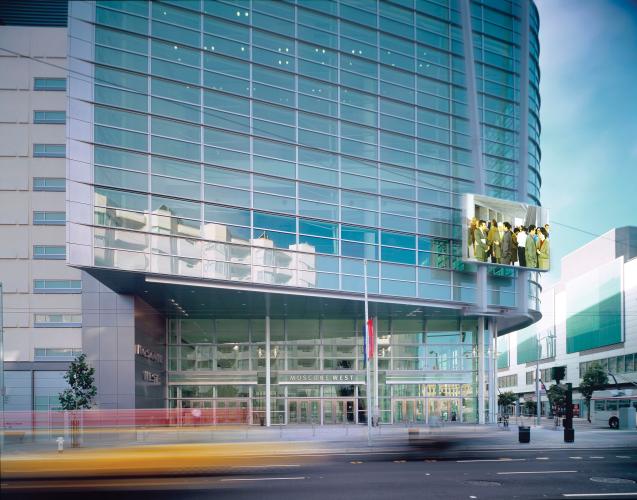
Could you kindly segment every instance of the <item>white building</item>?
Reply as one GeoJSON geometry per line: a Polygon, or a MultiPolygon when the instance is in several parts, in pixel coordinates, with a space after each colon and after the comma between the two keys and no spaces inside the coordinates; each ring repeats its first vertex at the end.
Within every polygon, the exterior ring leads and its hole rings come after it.
{"type": "MultiPolygon", "coordinates": [[[[4,377],[6,410],[45,410],[58,404],[57,396],[64,384],[63,375],[70,361],[81,349],[81,271],[66,265],[65,203],[66,133],[67,31],[66,27],[54,27],[5,25],[0,27],[0,160],[0,281],[3,285],[4,319],[4,377]]],[[[12,20],[2,19],[8,25],[12,20]]],[[[66,26],[66,13],[62,17],[66,26]]]]}
{"type": "MultiPolygon", "coordinates": [[[[548,390],[552,382],[551,367],[566,367],[566,378],[561,382],[571,383],[575,390],[588,366],[596,362],[614,376],[620,386],[631,386],[637,383],[637,227],[629,226],[611,230],[564,257],[562,261],[560,282],[544,290],[541,299],[543,317],[538,323],[498,340],[498,387],[501,392],[511,391],[519,394],[523,400],[535,401],[535,370],[538,350],[540,350],[540,378],[548,390]]],[[[580,395],[576,390],[572,400],[585,412],[585,407],[580,395]]],[[[548,398],[542,394],[543,412],[547,410],[548,398]]],[[[613,378],[609,375],[609,382],[614,385],[613,378]]]]}

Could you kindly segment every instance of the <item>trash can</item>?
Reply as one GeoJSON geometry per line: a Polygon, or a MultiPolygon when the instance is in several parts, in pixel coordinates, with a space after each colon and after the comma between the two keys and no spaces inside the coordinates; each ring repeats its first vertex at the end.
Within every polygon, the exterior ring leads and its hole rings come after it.
{"type": "Polygon", "coordinates": [[[573,443],[574,441],[574,429],[572,428],[564,428],[564,442],[569,443],[573,443]]]}
{"type": "Polygon", "coordinates": [[[530,427],[526,426],[519,426],[519,442],[522,443],[530,443],[530,427]]]}

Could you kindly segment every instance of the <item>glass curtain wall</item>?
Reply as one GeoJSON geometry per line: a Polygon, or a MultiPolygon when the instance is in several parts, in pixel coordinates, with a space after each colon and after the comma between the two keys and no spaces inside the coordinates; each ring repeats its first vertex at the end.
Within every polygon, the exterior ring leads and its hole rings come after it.
{"type": "MultiPolygon", "coordinates": [[[[464,39],[459,2],[417,2],[406,7],[389,2],[204,2],[95,2],[94,67],[94,265],[165,274],[363,292],[361,258],[380,261],[369,269],[369,292],[386,295],[475,302],[475,270],[461,263],[459,194],[476,191],[469,120],[464,39]]],[[[470,2],[487,194],[514,200],[518,181],[520,111],[520,39],[520,6],[504,0],[496,6],[470,2]]],[[[490,305],[516,306],[515,275],[490,279],[490,305]]],[[[539,124],[532,122],[529,131],[539,130],[539,124]]],[[[535,111],[539,101],[528,104],[535,111]]],[[[532,180],[539,187],[539,173],[532,180]]]]}
{"type": "MultiPolygon", "coordinates": [[[[473,320],[456,320],[386,319],[376,319],[380,418],[383,423],[456,421],[473,422],[477,421],[477,322],[473,320]]],[[[362,319],[276,319],[270,319],[271,417],[274,424],[309,424],[364,423],[367,419],[365,373],[363,354],[362,319]]],[[[207,408],[218,411],[219,419],[241,420],[258,425],[265,417],[265,319],[170,319],[169,324],[169,408],[207,408]]]]}

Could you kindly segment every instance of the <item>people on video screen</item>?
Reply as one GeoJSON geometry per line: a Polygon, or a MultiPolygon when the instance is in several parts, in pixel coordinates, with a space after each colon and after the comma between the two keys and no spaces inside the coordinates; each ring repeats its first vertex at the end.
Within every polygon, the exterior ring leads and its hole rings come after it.
{"type": "Polygon", "coordinates": [[[484,220],[479,220],[474,217],[470,221],[467,230],[467,254],[470,259],[475,259],[481,262],[489,262],[499,264],[548,270],[550,261],[549,223],[540,228],[532,224],[527,227],[522,225],[514,227],[508,221],[498,222],[495,218],[488,223],[484,220]]]}

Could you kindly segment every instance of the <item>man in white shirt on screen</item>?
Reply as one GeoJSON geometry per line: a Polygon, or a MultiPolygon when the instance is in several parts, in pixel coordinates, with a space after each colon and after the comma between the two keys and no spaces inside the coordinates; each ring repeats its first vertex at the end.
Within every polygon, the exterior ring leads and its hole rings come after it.
{"type": "Polygon", "coordinates": [[[517,247],[519,265],[522,267],[526,267],[526,261],[525,250],[526,240],[528,236],[526,231],[526,227],[520,225],[520,230],[517,236],[518,248],[517,247]]]}

